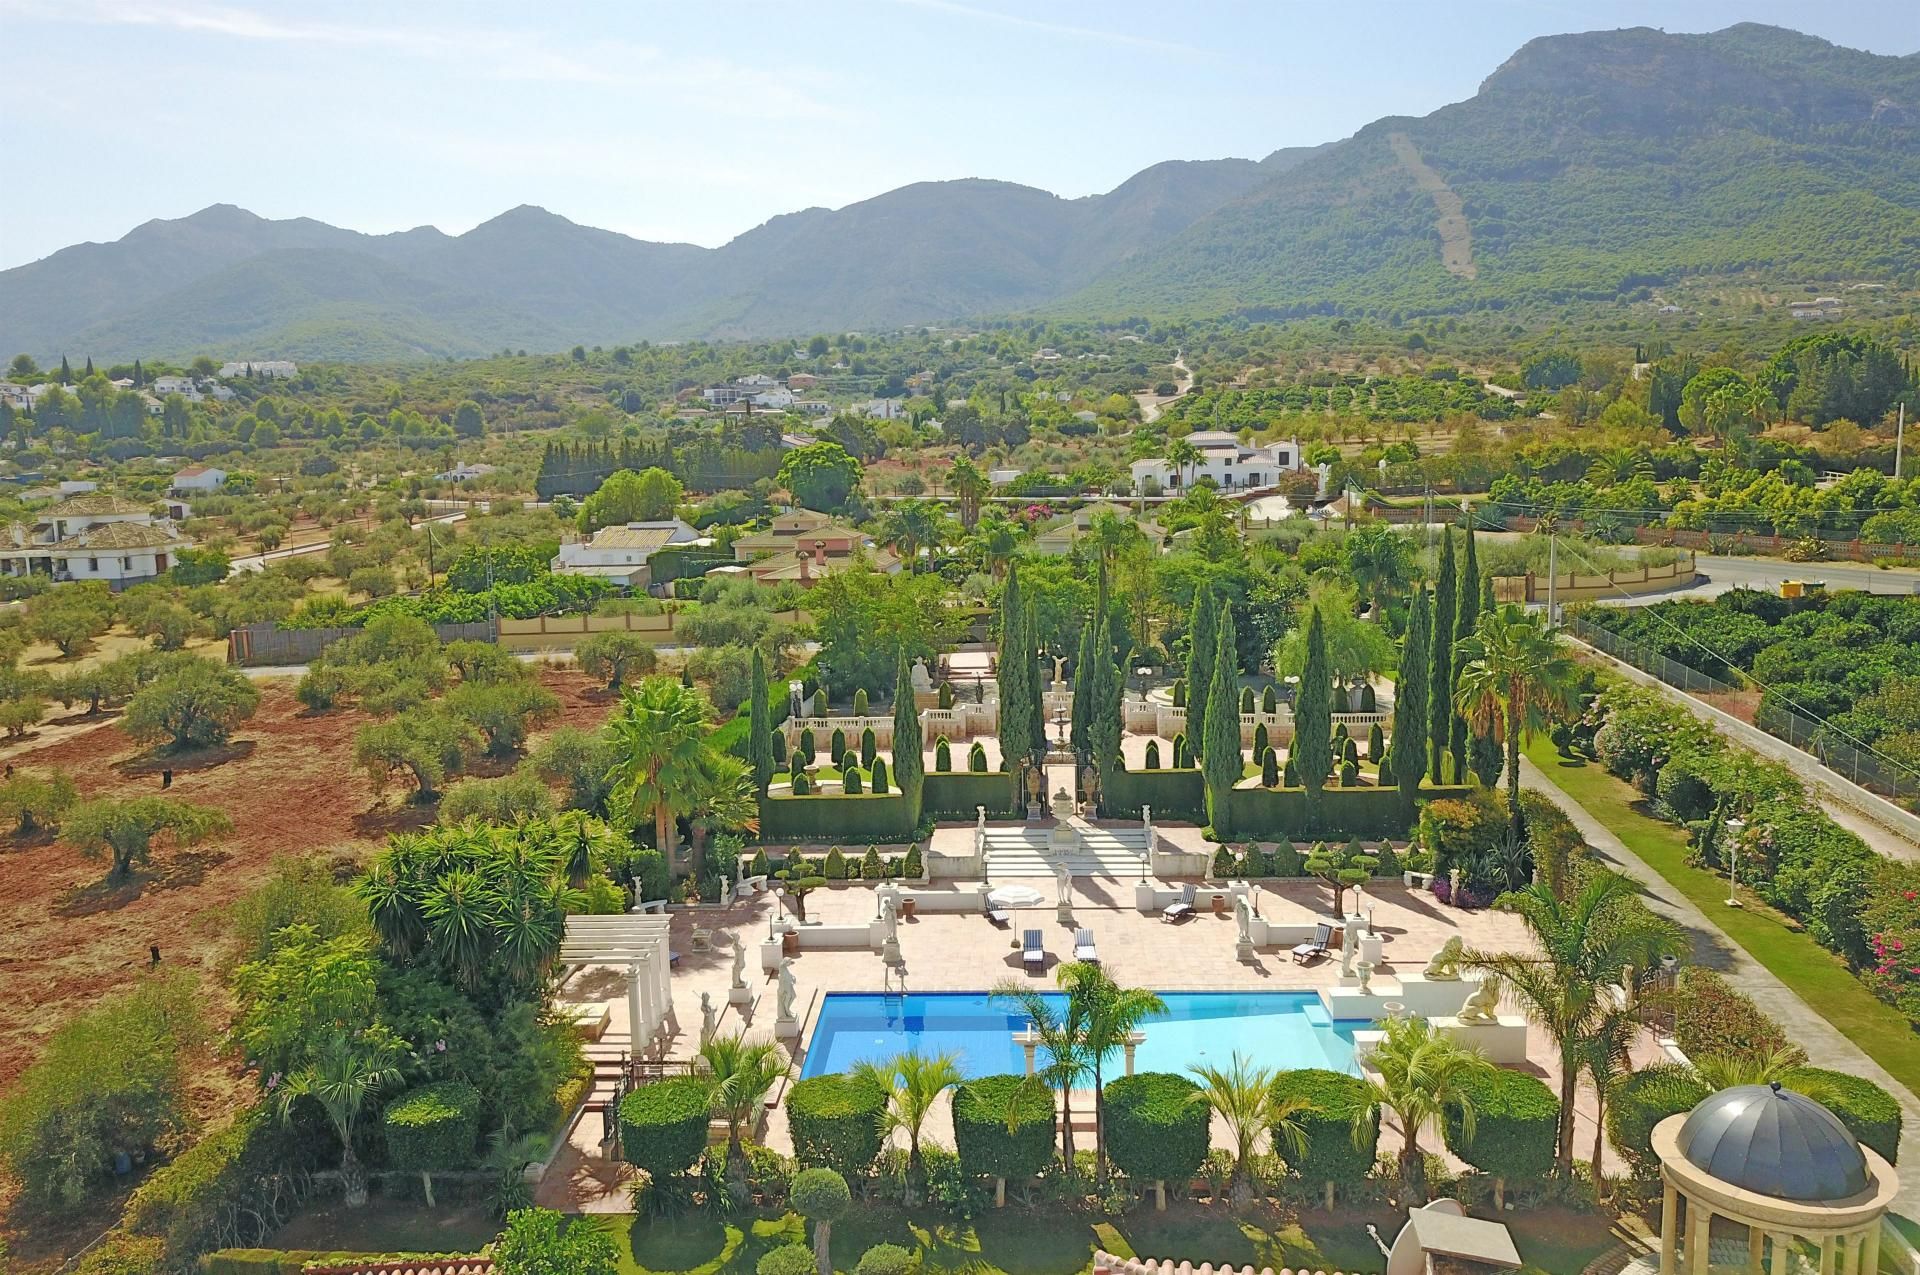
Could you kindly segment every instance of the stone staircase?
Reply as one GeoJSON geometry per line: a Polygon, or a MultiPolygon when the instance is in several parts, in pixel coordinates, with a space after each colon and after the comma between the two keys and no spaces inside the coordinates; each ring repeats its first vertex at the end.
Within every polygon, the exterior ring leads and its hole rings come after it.
{"type": "Polygon", "coordinates": [[[1073,825],[1079,834],[1077,846],[1072,852],[1058,856],[1050,846],[1051,825],[987,827],[985,837],[988,874],[993,879],[1053,877],[1063,864],[1073,876],[1102,876],[1125,880],[1138,879],[1148,855],[1146,830],[1138,825],[1113,827],[1097,826],[1076,819],[1073,825]]]}

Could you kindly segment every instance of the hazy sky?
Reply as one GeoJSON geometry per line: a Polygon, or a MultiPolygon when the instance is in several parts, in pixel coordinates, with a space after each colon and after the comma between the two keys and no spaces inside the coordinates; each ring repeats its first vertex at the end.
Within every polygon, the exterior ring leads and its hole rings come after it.
{"type": "Polygon", "coordinates": [[[1276,147],[1336,140],[1382,114],[1422,114],[1466,96],[1524,40],[1547,33],[1642,25],[1700,32],[1747,19],[1798,27],[1839,43],[1894,55],[1920,51],[1920,6],[1912,0],[1585,2],[1499,0],[1183,3],[1137,0],[810,0],[806,3],[494,3],[153,0],[0,0],[0,137],[15,177],[0,204],[0,268],[223,201],[275,218],[302,216],[381,232],[430,223],[456,233],[521,202],[636,236],[716,245],[782,211],[850,203],[911,181],[986,175],[1075,196],[1106,190],[1159,159],[1263,155],[1276,147]]]}

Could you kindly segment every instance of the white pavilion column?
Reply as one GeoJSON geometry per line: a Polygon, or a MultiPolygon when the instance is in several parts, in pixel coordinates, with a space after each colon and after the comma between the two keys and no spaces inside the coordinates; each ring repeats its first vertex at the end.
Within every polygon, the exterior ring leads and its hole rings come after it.
{"type": "Polygon", "coordinates": [[[1862,1230],[1861,1237],[1861,1255],[1860,1268],[1864,1275],[1878,1275],[1879,1247],[1881,1227],[1884,1223],[1882,1219],[1877,1219],[1862,1230]]]}
{"type": "MultiPolygon", "coordinates": [[[[1710,1225],[1713,1216],[1712,1209],[1689,1197],[1688,1204],[1689,1238],[1685,1252],[1687,1275],[1707,1275],[1709,1264],[1710,1225]]],[[[1830,1271],[1823,1271],[1821,1275],[1833,1275],[1830,1271]]]]}
{"type": "MultiPolygon", "coordinates": [[[[1864,1237],[1863,1233],[1857,1231],[1840,1238],[1844,1246],[1841,1261],[1842,1275],[1858,1275],[1864,1237]]],[[[1868,1275],[1875,1275],[1869,1271],[1868,1275]]]]}
{"type": "Polygon", "coordinates": [[[1749,1275],[1763,1275],[1763,1249],[1766,1236],[1762,1228],[1750,1224],[1748,1228],[1749,1236],[1749,1248],[1747,1268],[1749,1275]]]}
{"type": "Polygon", "coordinates": [[[644,1040],[648,1037],[644,1017],[644,1003],[642,979],[643,972],[637,962],[628,961],[627,966],[627,996],[629,1023],[630,1054],[637,1058],[644,1040]]]}
{"type": "Polygon", "coordinates": [[[1789,1234],[1774,1232],[1770,1237],[1772,1245],[1771,1266],[1771,1275],[1789,1275],[1791,1267],[1792,1238],[1789,1234]]]}
{"type": "Polygon", "coordinates": [[[1821,1237],[1820,1243],[1819,1275],[1835,1275],[1838,1237],[1831,1234],[1821,1237]]]}
{"type": "Polygon", "coordinates": [[[664,936],[657,945],[649,961],[649,974],[656,988],[659,1019],[663,1022],[672,1014],[673,1006],[671,983],[671,962],[667,941],[664,936]]]}
{"type": "Polygon", "coordinates": [[[1664,1185],[1661,1230],[1661,1244],[1660,1275],[1677,1275],[1677,1250],[1680,1204],[1680,1197],[1676,1188],[1669,1183],[1664,1185]]]}

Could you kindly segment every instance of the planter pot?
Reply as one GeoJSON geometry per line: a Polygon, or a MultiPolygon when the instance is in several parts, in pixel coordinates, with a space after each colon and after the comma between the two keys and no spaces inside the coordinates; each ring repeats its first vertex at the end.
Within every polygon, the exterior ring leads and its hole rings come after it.
{"type": "Polygon", "coordinates": [[[1225,897],[1219,894],[1215,894],[1212,899],[1212,910],[1215,915],[1223,915],[1226,911],[1226,902],[1225,897]]]}
{"type": "Polygon", "coordinates": [[[904,919],[912,919],[915,915],[917,904],[917,900],[910,898],[902,899],[901,908],[901,912],[904,919]]]}
{"type": "Polygon", "coordinates": [[[800,935],[794,931],[788,931],[782,935],[782,955],[788,957],[798,957],[800,953],[800,935]]]}

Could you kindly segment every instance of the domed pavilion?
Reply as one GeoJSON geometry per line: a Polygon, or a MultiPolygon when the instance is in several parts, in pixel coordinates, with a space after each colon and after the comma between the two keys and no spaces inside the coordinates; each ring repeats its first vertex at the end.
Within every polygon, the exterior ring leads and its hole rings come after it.
{"type": "Polygon", "coordinates": [[[1707,1097],[1688,1113],[1666,1118],[1652,1132],[1652,1148],[1660,1162],[1664,1190],[1661,1235],[1660,1275],[1705,1275],[1712,1270],[1743,1270],[1753,1275],[1782,1275],[1813,1268],[1821,1275],[1873,1275],[1877,1270],[1880,1227],[1899,1186],[1896,1172],[1882,1156],[1861,1145],[1835,1114],[1814,1099],[1776,1084],[1731,1087],[1707,1097]],[[1710,1230],[1716,1218],[1747,1228],[1746,1260],[1739,1261],[1737,1248],[1714,1248],[1710,1230]]]}

